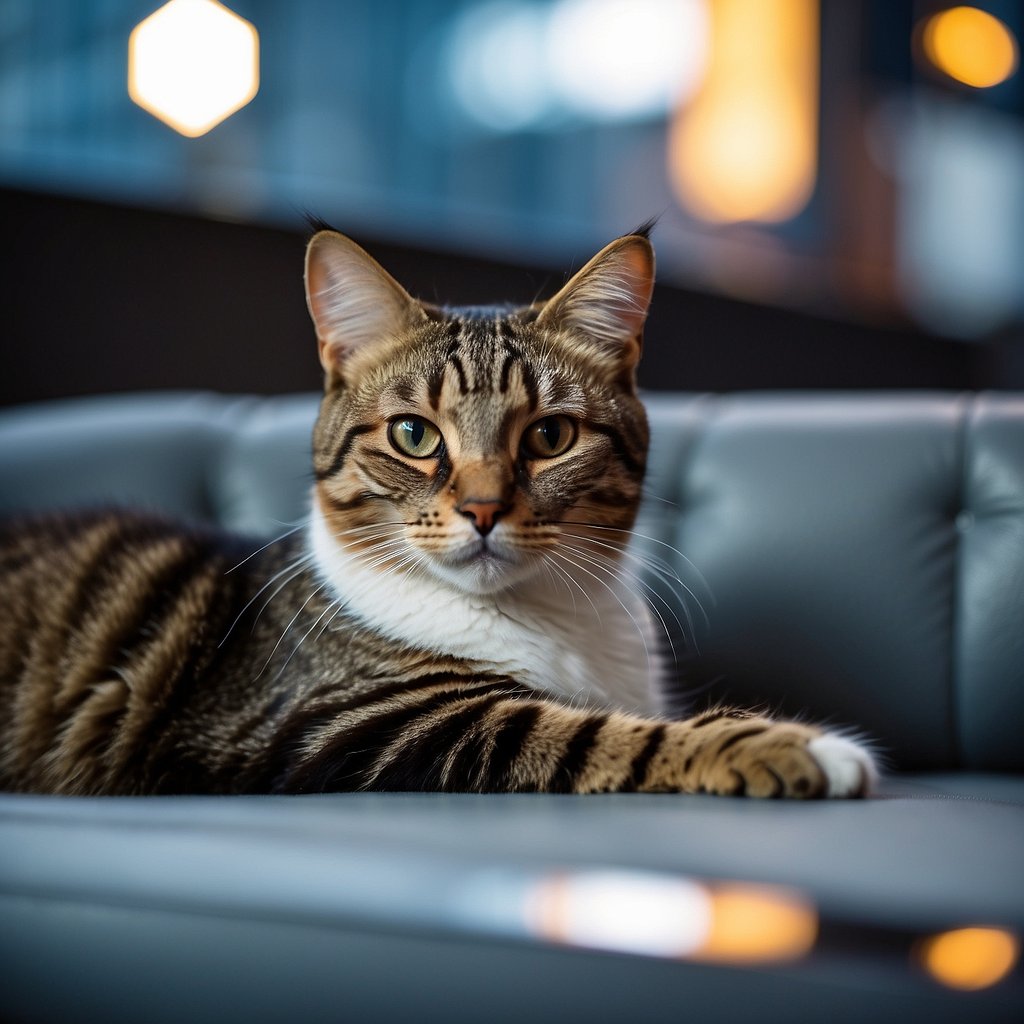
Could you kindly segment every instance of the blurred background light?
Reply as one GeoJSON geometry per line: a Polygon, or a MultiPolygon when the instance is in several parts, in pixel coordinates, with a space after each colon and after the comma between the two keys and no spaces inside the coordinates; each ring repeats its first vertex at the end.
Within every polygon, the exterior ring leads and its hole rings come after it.
{"type": "Polygon", "coordinates": [[[818,0],[760,0],[755,5],[741,0],[711,0],[711,57],[705,82],[691,106],[681,108],[672,128],[669,158],[674,185],[683,204],[703,219],[714,222],[756,221],[777,222],[792,218],[808,202],[815,185],[817,169],[819,78],[818,0]]]}
{"type": "Polygon", "coordinates": [[[1011,932],[995,928],[970,927],[946,932],[930,937],[921,944],[918,951],[923,966],[937,981],[949,987],[970,991],[990,987],[1004,978],[1014,967],[1020,955],[1020,942],[1011,932]]]}
{"type": "Polygon", "coordinates": [[[128,88],[133,101],[180,133],[189,137],[200,137],[253,99],[259,88],[258,35],[253,25],[214,0],[171,0],[135,27],[129,39],[128,88]]]}
{"type": "Polygon", "coordinates": [[[972,110],[950,97],[925,97],[898,110],[892,130],[899,200],[896,216],[896,268],[904,302],[918,321],[938,332],[969,338],[1004,329],[1020,312],[1024,302],[1024,137],[1019,125],[992,110],[972,110]]]}
{"type": "Polygon", "coordinates": [[[785,888],[734,883],[707,886],[685,878],[648,873],[607,870],[559,874],[543,880],[535,886],[527,901],[528,919],[533,931],[549,941],[583,947],[655,956],[739,964],[788,961],[804,956],[814,945],[818,928],[816,911],[805,898],[785,888]]]}
{"type": "Polygon", "coordinates": [[[455,99],[469,117],[487,128],[504,132],[559,125],[569,118],[602,121],[628,120],[660,116],[694,92],[703,76],[708,46],[708,25],[705,0],[561,0],[549,5],[500,1],[466,8],[452,23],[446,54],[448,74],[455,99]]]}
{"type": "Polygon", "coordinates": [[[530,4],[498,2],[470,8],[455,22],[449,44],[449,64],[452,88],[456,99],[466,113],[482,125],[497,131],[516,131],[537,123],[549,113],[551,98],[546,78],[543,42],[546,18],[545,11],[530,4]]]}
{"type": "Polygon", "coordinates": [[[808,901],[792,891],[748,884],[733,883],[712,888],[711,928],[699,955],[701,959],[735,964],[791,960],[805,956],[814,945],[818,930],[817,914],[808,901]]]}
{"type": "Polygon", "coordinates": [[[675,103],[689,97],[700,83],[706,65],[708,41],[707,6],[700,0],[563,0],[552,9],[546,47],[548,67],[554,93],[567,108],[602,120],[662,114],[675,103]]]}
{"type": "Polygon", "coordinates": [[[554,876],[538,885],[534,893],[531,916],[538,934],[550,941],[589,948],[667,957],[691,957],[706,941],[711,925],[711,899],[706,889],[690,880],[622,871],[592,871],[554,876]]]}
{"type": "Polygon", "coordinates": [[[933,15],[926,21],[920,38],[924,52],[933,65],[953,79],[976,88],[988,88],[1000,84],[1014,74],[1018,65],[1018,44],[1013,34],[1005,24],[991,14],[971,6],[958,6],[933,15]]]}
{"type": "MultiPolygon", "coordinates": [[[[832,359],[828,347],[772,326],[784,342],[771,346],[722,320],[749,310],[729,303],[707,317],[699,337],[736,339],[669,351],[652,344],[644,365],[649,385],[727,387],[814,380],[900,380],[912,385],[1024,380],[1024,76],[1018,71],[989,89],[964,85],[936,67],[959,0],[911,0],[825,4],[812,0],[359,0],[286,4],[255,0],[216,0],[175,0],[144,20],[163,0],[4,0],[0,5],[0,184],[34,194],[248,223],[254,228],[302,230],[301,210],[310,209],[365,240],[418,248],[439,257],[502,261],[545,275],[575,263],[616,235],[660,213],[656,236],[662,292],[677,289],[688,318],[699,303],[738,300],[823,319],[856,349],[857,358],[832,359]],[[236,48],[218,41],[222,26],[243,57],[243,72],[223,95],[219,79],[236,48]],[[205,131],[253,96],[259,76],[259,99],[197,141],[184,137],[205,131]],[[125,47],[131,36],[131,98],[125,87],[125,47]],[[892,354],[893,334],[907,335],[901,356],[892,354]],[[192,109],[193,101],[215,100],[213,112],[192,109]],[[976,353],[956,349],[962,339],[979,343],[976,353]],[[172,38],[164,34],[178,17],[184,27],[172,38]]],[[[988,72],[1017,62],[1024,31],[1024,0],[976,0],[1002,58],[981,60],[988,72]]],[[[480,286],[487,297],[507,287],[498,280],[480,286]]],[[[670,320],[663,298],[651,326],[670,320]]]]}

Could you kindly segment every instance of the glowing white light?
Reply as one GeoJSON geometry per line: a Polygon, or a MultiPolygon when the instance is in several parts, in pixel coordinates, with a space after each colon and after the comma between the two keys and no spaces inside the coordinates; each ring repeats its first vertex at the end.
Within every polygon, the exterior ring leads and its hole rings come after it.
{"type": "Polygon", "coordinates": [[[133,101],[185,136],[201,136],[250,101],[259,90],[258,36],[254,26],[214,0],[171,0],[135,27],[129,41],[129,93],[133,101]]]}
{"type": "Polygon", "coordinates": [[[703,947],[710,933],[712,914],[711,897],[703,887],[687,880],[631,872],[593,871],[553,877],[540,885],[534,894],[532,909],[534,930],[549,940],[578,946],[656,956],[687,957],[703,947]]]}
{"type": "Polygon", "coordinates": [[[476,121],[498,131],[512,131],[537,125],[563,114],[593,119],[625,119],[659,115],[697,91],[704,73],[708,48],[708,17],[704,0],[561,0],[549,9],[507,0],[471,8],[455,22],[446,56],[450,82],[459,106],[476,121]]]}
{"type": "Polygon", "coordinates": [[[550,101],[545,81],[543,45],[545,15],[540,9],[523,4],[498,2],[471,9],[457,24],[452,38],[450,54],[451,83],[457,99],[465,111],[478,122],[499,131],[514,131],[539,121],[547,112],[550,101]]]}
{"type": "Polygon", "coordinates": [[[564,0],[553,9],[546,42],[549,74],[555,94],[565,106],[597,118],[622,118],[661,113],[694,91],[703,77],[708,47],[708,21],[704,4],[693,0],[564,0]]]}

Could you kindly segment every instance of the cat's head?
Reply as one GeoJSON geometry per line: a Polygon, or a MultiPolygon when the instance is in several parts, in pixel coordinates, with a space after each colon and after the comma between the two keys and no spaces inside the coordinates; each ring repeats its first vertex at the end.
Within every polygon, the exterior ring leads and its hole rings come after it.
{"type": "Polygon", "coordinates": [[[635,374],[654,277],[654,254],[645,232],[624,236],[604,248],[550,300],[519,309],[443,309],[416,301],[372,258],[348,238],[333,231],[319,231],[308,244],[305,287],[327,382],[314,437],[315,502],[332,539],[348,553],[384,570],[425,572],[469,593],[495,593],[540,573],[580,575],[613,563],[638,510],[649,430],[635,387],[635,374]]]}

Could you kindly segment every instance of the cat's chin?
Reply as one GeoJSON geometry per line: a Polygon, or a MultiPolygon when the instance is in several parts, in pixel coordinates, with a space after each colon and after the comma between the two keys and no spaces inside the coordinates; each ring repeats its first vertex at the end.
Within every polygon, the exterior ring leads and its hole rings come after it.
{"type": "Polygon", "coordinates": [[[427,564],[439,580],[467,594],[482,595],[496,594],[510,589],[536,574],[537,568],[533,560],[492,548],[484,547],[474,550],[431,558],[427,564]]]}

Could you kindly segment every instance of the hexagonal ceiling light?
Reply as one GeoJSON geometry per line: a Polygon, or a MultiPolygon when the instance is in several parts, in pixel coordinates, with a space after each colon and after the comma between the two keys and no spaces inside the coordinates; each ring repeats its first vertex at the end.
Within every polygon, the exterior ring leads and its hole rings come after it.
{"type": "Polygon", "coordinates": [[[203,135],[254,98],[259,88],[259,38],[254,26],[215,0],[171,0],[133,28],[129,41],[128,84],[131,100],[188,138],[203,135]]]}

